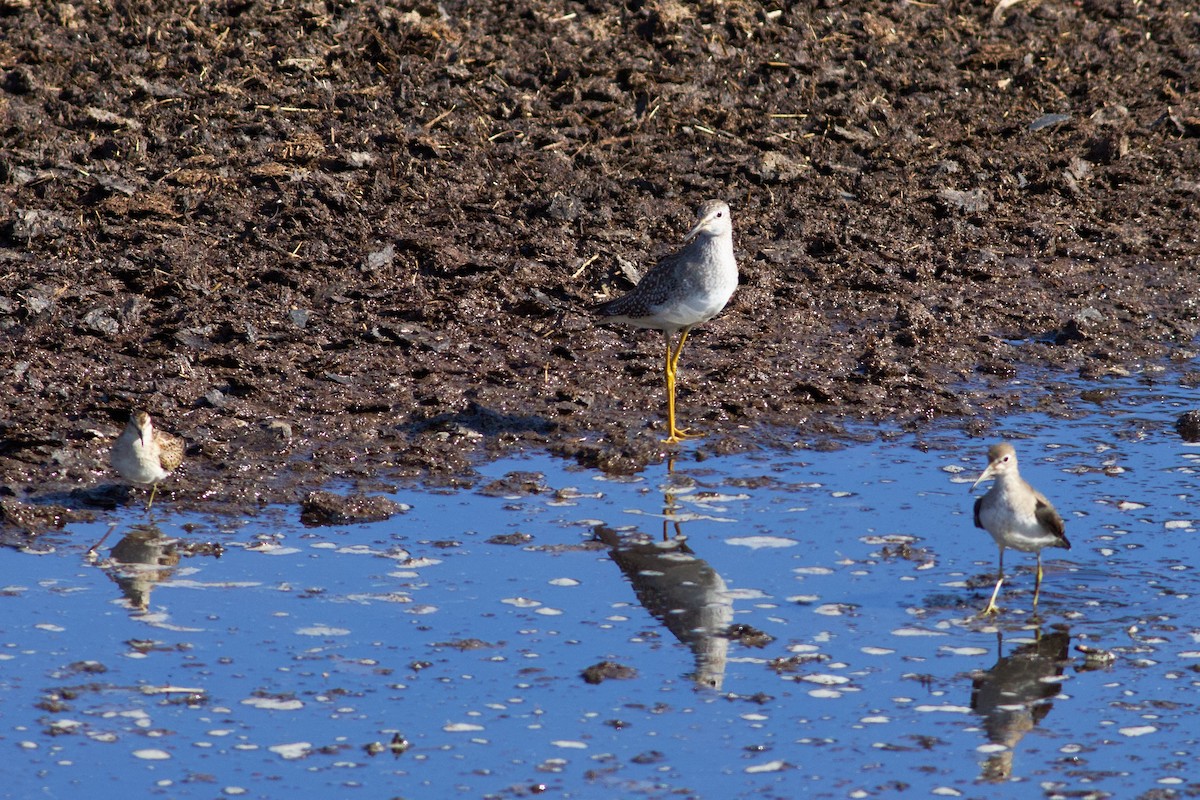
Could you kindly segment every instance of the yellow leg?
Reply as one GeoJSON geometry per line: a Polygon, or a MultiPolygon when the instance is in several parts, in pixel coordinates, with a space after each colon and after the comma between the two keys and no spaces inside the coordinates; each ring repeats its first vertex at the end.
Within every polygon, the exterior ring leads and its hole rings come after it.
{"type": "Polygon", "coordinates": [[[671,368],[672,374],[676,372],[679,359],[686,341],[690,332],[690,328],[683,328],[680,333],[680,337],[671,359],[671,368]]]}
{"type": "Polygon", "coordinates": [[[90,556],[94,554],[95,552],[119,525],[115,522],[110,524],[108,531],[95,543],[86,551],[86,555],[90,556]]]}
{"type": "Polygon", "coordinates": [[[1033,607],[1036,611],[1040,594],[1040,588],[1043,577],[1043,572],[1041,556],[1041,550],[1037,554],[1037,565],[1035,585],[1035,594],[1033,600],[1033,607]]]}
{"type": "Polygon", "coordinates": [[[1004,548],[1000,546],[999,555],[999,577],[988,603],[984,610],[982,610],[978,616],[983,617],[993,615],[998,613],[1000,609],[995,602],[1004,580],[1003,567],[1003,562],[1004,548]]]}
{"type": "Polygon", "coordinates": [[[699,434],[691,434],[687,429],[676,427],[675,400],[676,380],[678,363],[689,333],[689,329],[685,328],[681,331],[679,340],[676,346],[672,349],[669,332],[664,331],[664,338],[666,350],[665,359],[665,370],[668,411],[668,417],[669,435],[665,441],[669,443],[676,443],[683,439],[694,438],[699,434]]]}
{"type": "Polygon", "coordinates": [[[146,509],[147,513],[151,508],[156,494],[157,488],[157,483],[152,483],[152,489],[151,494],[146,509]]]}

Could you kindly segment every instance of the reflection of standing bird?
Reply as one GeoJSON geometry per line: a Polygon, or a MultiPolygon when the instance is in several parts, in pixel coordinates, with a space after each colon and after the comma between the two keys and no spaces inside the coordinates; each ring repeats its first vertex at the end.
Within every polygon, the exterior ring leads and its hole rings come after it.
{"type": "Polygon", "coordinates": [[[148,413],[144,411],[137,411],[132,414],[126,427],[115,442],[111,452],[111,464],[124,479],[136,484],[152,486],[147,511],[151,508],[157,489],[157,485],[182,463],[184,452],[184,442],[179,438],[155,429],[148,413]]]}
{"type": "Polygon", "coordinates": [[[996,481],[985,495],[976,500],[974,511],[975,526],[989,531],[999,548],[999,577],[987,606],[980,616],[997,613],[996,598],[1004,580],[1003,559],[1005,548],[1037,553],[1037,568],[1033,606],[1036,611],[1043,574],[1041,551],[1046,547],[1071,548],[1065,535],[1063,520],[1048,499],[1020,477],[1015,450],[1010,443],[1001,443],[988,448],[989,464],[970,488],[991,477],[996,481]]]}
{"type": "Polygon", "coordinates": [[[982,778],[986,780],[1006,780],[1011,776],[1013,751],[1022,738],[1048,714],[1052,706],[1051,699],[1061,692],[1061,686],[1057,678],[1061,677],[1068,662],[1069,632],[1063,631],[1040,637],[1037,641],[1017,648],[1008,657],[1000,657],[992,668],[974,679],[970,706],[983,719],[989,742],[1005,745],[1007,749],[990,757],[984,767],[982,778]]]}
{"type": "Polygon", "coordinates": [[[121,588],[124,595],[134,609],[144,611],[148,609],[151,592],[155,585],[168,579],[181,559],[177,540],[165,537],[155,525],[134,526],[112,549],[111,554],[113,562],[108,574],[121,588]]]}
{"type": "Polygon", "coordinates": [[[682,536],[662,542],[624,538],[608,527],[600,525],[595,528],[595,536],[610,548],[610,556],[630,581],[641,604],[682,642],[691,648],[695,656],[697,670],[692,677],[698,685],[720,689],[723,682],[729,644],[726,634],[733,619],[733,603],[724,581],[709,563],[695,556],[682,536]]]}
{"type": "Polygon", "coordinates": [[[660,260],[628,294],[597,306],[595,311],[607,321],[628,323],[639,327],[662,330],[665,343],[664,368],[668,408],[668,444],[693,435],[675,425],[675,389],[678,361],[691,328],[716,316],[725,306],[737,287],[738,274],[732,239],[732,226],[729,207],[724,201],[709,200],[699,208],[697,222],[685,239],[689,242],[683,249],[660,260]],[[674,333],[679,333],[678,342],[673,348],[671,338],[674,333]]]}

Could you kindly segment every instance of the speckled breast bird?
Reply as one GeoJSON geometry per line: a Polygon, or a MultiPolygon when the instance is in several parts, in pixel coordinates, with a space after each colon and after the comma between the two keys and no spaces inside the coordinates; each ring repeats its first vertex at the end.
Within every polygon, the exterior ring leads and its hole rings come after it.
{"type": "Polygon", "coordinates": [[[116,441],[111,452],[111,464],[125,480],[138,485],[151,485],[152,489],[147,507],[148,512],[152,506],[158,484],[182,463],[184,452],[183,440],[154,428],[150,415],[143,410],[132,413],[129,422],[116,441]]]}
{"type": "Polygon", "coordinates": [[[723,310],[737,287],[738,271],[733,249],[732,222],[728,204],[719,200],[708,200],[699,208],[695,225],[687,235],[684,248],[660,260],[628,294],[599,305],[594,309],[603,322],[619,322],[662,331],[665,345],[664,369],[667,399],[668,430],[667,443],[674,443],[694,435],[676,425],[675,402],[676,379],[679,359],[691,328],[713,318],[723,310]],[[677,334],[678,342],[672,346],[672,337],[677,334]]]}
{"type": "Polygon", "coordinates": [[[974,504],[974,519],[976,527],[988,530],[999,548],[999,577],[987,606],[980,616],[998,613],[996,598],[1004,580],[1003,557],[1006,548],[1037,554],[1037,569],[1033,606],[1036,611],[1043,576],[1042,550],[1047,547],[1071,548],[1065,535],[1064,522],[1050,501],[1020,476],[1015,450],[1011,444],[1001,443],[988,448],[989,463],[972,486],[972,490],[981,482],[990,478],[994,479],[994,485],[974,504]]]}

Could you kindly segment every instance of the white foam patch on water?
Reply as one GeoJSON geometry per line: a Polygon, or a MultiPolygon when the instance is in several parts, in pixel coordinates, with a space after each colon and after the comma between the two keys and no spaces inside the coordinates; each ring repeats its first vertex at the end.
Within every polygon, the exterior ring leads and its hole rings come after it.
{"type": "Polygon", "coordinates": [[[322,625],[315,625],[295,630],[297,635],[310,636],[343,636],[348,635],[352,632],[348,629],[322,625]]]}
{"type": "Polygon", "coordinates": [[[512,597],[508,598],[503,598],[499,601],[504,604],[520,608],[535,608],[541,606],[541,602],[529,598],[521,597],[512,597]]]}
{"type": "Polygon", "coordinates": [[[860,537],[860,541],[866,544],[872,545],[895,544],[910,544],[917,541],[917,537],[909,535],[892,534],[886,535],[869,535],[860,537]]]}
{"type": "Polygon", "coordinates": [[[990,652],[986,648],[965,646],[963,647],[941,646],[939,651],[948,653],[952,655],[967,656],[979,656],[986,655],[990,652]]]}
{"type": "Polygon", "coordinates": [[[852,611],[855,607],[848,604],[838,603],[827,603],[813,609],[813,613],[825,616],[842,616],[849,611],[852,611]]]}
{"type": "Polygon", "coordinates": [[[415,615],[428,615],[436,613],[439,611],[439,607],[431,604],[418,604],[406,609],[404,613],[415,615]]]}
{"type": "Polygon", "coordinates": [[[770,536],[761,536],[736,537],[725,540],[727,544],[755,549],[782,548],[792,547],[799,544],[797,541],[780,537],[770,536]]]}
{"type": "Polygon", "coordinates": [[[248,551],[264,555],[275,556],[284,556],[296,554],[302,552],[299,548],[280,546],[275,546],[263,544],[263,545],[247,548],[248,551]]]}
{"type": "Polygon", "coordinates": [[[355,555],[383,555],[382,552],[368,545],[353,545],[337,547],[336,552],[340,554],[355,555]]]}
{"type": "Polygon", "coordinates": [[[956,713],[967,714],[971,713],[971,709],[968,707],[949,704],[936,705],[928,704],[921,704],[913,707],[915,711],[926,713],[956,713]]]}
{"type": "Polygon", "coordinates": [[[304,703],[298,699],[289,699],[266,697],[250,697],[242,700],[240,704],[264,710],[277,711],[290,711],[300,709],[304,707],[304,703]]]}
{"type": "Polygon", "coordinates": [[[189,589],[208,589],[212,588],[219,589],[254,588],[264,585],[260,582],[254,581],[201,581],[189,579],[177,579],[173,580],[160,582],[158,586],[189,589]]]}
{"type": "Polygon", "coordinates": [[[293,742],[268,747],[268,750],[278,755],[287,760],[294,760],[304,757],[312,749],[312,744],[308,742],[293,742]]]}
{"type": "Polygon", "coordinates": [[[1119,731],[1122,735],[1129,737],[1139,737],[1158,731],[1157,727],[1150,725],[1134,726],[1120,728],[1119,731]]]}
{"type": "Polygon", "coordinates": [[[136,758],[144,760],[166,760],[171,758],[170,754],[164,750],[153,748],[146,748],[133,751],[132,755],[136,758]]]}
{"type": "Polygon", "coordinates": [[[850,679],[844,676],[827,674],[816,674],[804,676],[800,680],[825,685],[842,685],[850,682],[850,679]]]}
{"type": "Polygon", "coordinates": [[[752,499],[750,495],[744,493],[734,494],[715,493],[705,493],[701,495],[692,495],[691,499],[698,504],[725,503],[752,499]]]}
{"type": "Polygon", "coordinates": [[[411,596],[402,593],[394,592],[382,594],[350,594],[346,596],[348,600],[355,602],[373,602],[396,603],[406,604],[412,602],[411,596]]]}
{"type": "Polygon", "coordinates": [[[944,636],[949,634],[942,631],[934,631],[911,627],[894,629],[891,633],[896,636],[907,637],[944,636]]]}

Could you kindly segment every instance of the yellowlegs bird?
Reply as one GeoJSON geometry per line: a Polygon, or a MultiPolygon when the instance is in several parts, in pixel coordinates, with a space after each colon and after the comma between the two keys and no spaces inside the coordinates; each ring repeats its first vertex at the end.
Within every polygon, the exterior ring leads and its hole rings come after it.
{"type": "Polygon", "coordinates": [[[691,328],[716,316],[725,306],[737,287],[738,271],[733,249],[732,226],[729,206],[723,201],[709,200],[699,208],[695,225],[685,238],[686,246],[658,262],[628,294],[597,306],[594,311],[607,321],[626,323],[663,332],[665,347],[664,367],[668,409],[668,444],[694,435],[676,426],[675,405],[675,390],[678,361],[691,328]],[[678,333],[678,342],[672,347],[672,337],[678,333]]]}
{"type": "Polygon", "coordinates": [[[137,411],[132,414],[126,427],[115,442],[111,452],[111,464],[124,479],[136,484],[152,486],[147,511],[151,508],[157,489],[157,485],[182,463],[184,452],[184,441],[174,436],[154,429],[150,416],[144,411],[137,411]]]}
{"type": "Polygon", "coordinates": [[[1010,443],[1000,443],[988,448],[988,465],[972,486],[972,490],[981,482],[990,478],[996,481],[986,494],[976,500],[974,507],[975,526],[989,531],[999,548],[999,577],[988,604],[980,616],[998,613],[996,598],[1004,580],[1003,565],[1004,550],[1008,548],[1037,554],[1037,568],[1033,606],[1036,611],[1043,574],[1041,551],[1047,547],[1071,548],[1065,535],[1063,519],[1046,497],[1020,477],[1016,452],[1010,443]]]}

